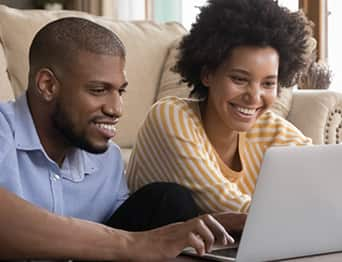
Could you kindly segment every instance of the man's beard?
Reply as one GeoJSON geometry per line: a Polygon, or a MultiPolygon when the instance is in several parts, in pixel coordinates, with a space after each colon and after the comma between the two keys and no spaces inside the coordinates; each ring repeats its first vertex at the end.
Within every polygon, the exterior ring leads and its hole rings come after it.
{"type": "Polygon", "coordinates": [[[108,148],[108,146],[102,147],[97,147],[91,144],[91,143],[86,137],[83,129],[83,133],[78,133],[73,122],[65,111],[63,111],[62,106],[58,103],[56,106],[55,112],[52,115],[52,121],[54,126],[59,132],[67,142],[71,146],[79,148],[91,153],[97,154],[104,153],[108,148]]]}

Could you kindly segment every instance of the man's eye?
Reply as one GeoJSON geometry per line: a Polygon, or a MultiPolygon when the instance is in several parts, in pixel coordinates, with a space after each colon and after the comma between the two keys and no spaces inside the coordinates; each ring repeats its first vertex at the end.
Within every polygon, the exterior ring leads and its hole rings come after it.
{"type": "Polygon", "coordinates": [[[101,94],[105,92],[107,90],[104,88],[91,88],[90,91],[95,94],[101,94]]]}
{"type": "Polygon", "coordinates": [[[126,88],[121,88],[123,89],[119,89],[119,95],[121,96],[126,92],[126,88]]]}

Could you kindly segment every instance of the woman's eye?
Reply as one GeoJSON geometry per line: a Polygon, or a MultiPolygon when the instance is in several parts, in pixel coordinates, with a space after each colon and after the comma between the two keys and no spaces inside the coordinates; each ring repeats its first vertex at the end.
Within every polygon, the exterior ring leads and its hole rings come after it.
{"type": "Polygon", "coordinates": [[[234,82],[238,84],[242,84],[248,81],[248,79],[244,77],[234,76],[230,76],[233,81],[234,82]]]}
{"type": "Polygon", "coordinates": [[[264,83],[265,88],[270,89],[272,89],[276,87],[277,85],[277,83],[272,81],[269,81],[264,83]]]}

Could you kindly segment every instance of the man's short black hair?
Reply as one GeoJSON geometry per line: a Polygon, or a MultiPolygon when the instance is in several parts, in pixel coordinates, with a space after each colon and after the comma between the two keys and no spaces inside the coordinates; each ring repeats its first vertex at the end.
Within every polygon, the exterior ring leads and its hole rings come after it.
{"type": "Polygon", "coordinates": [[[180,53],[179,58],[174,68],[176,72],[180,73],[184,82],[193,87],[191,94],[204,98],[207,98],[207,89],[201,82],[201,72],[205,69],[209,71],[215,71],[228,57],[235,47],[245,45],[265,47],[272,47],[279,53],[279,68],[278,77],[279,85],[285,87],[292,86],[297,79],[299,73],[306,68],[312,55],[312,51],[309,47],[312,43],[312,24],[301,11],[295,12],[290,12],[286,7],[280,7],[276,1],[272,0],[209,0],[207,5],[200,8],[200,13],[197,18],[190,31],[182,40],[179,47],[180,53]]]}
{"type": "Polygon", "coordinates": [[[110,55],[123,57],[124,58],[126,54],[124,45],[115,33],[108,29],[98,24],[86,19],[75,17],[68,17],[56,20],[46,25],[38,31],[33,40],[29,52],[30,76],[31,79],[40,68],[45,67],[53,69],[53,67],[63,67],[71,63],[77,56],[79,51],[86,51],[98,54],[110,55]]]}

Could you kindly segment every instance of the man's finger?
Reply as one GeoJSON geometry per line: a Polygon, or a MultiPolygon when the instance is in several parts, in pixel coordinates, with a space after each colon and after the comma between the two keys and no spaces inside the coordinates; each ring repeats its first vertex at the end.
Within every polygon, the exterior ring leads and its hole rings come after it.
{"type": "Polygon", "coordinates": [[[241,232],[245,224],[246,218],[247,218],[247,214],[246,213],[228,212],[230,213],[224,212],[220,213],[213,214],[213,216],[228,232],[232,233],[241,232]]]}
{"type": "Polygon", "coordinates": [[[197,253],[197,254],[202,256],[206,252],[205,248],[205,244],[202,238],[195,234],[196,233],[191,232],[189,236],[189,245],[195,249],[197,253]]]}
{"type": "Polygon", "coordinates": [[[211,232],[211,231],[204,221],[200,218],[201,219],[197,219],[194,221],[195,225],[194,233],[198,235],[204,242],[205,244],[205,248],[206,252],[208,252],[212,249],[211,248],[215,242],[215,237],[214,232],[211,232]]]}
{"type": "Polygon", "coordinates": [[[209,215],[205,215],[201,217],[204,221],[207,226],[214,235],[217,243],[222,245],[233,244],[235,241],[233,237],[229,235],[229,234],[226,230],[213,216],[209,215]]]}

